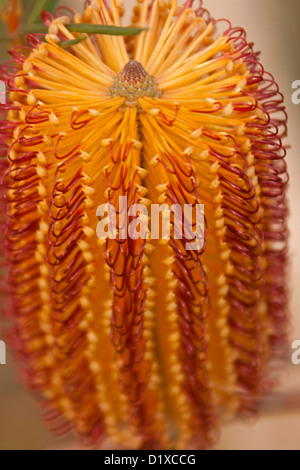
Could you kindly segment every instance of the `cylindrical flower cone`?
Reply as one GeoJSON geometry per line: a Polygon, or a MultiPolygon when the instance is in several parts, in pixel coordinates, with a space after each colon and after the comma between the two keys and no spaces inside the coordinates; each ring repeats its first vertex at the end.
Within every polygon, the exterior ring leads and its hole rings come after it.
{"type": "Polygon", "coordinates": [[[29,49],[12,51],[13,61],[1,68],[10,92],[5,121],[1,121],[4,199],[7,217],[3,222],[10,302],[7,313],[11,326],[9,336],[26,384],[43,407],[45,418],[57,434],[74,430],[85,444],[99,447],[106,436],[118,445],[129,441],[137,449],[212,448],[220,423],[229,417],[253,414],[272,386],[271,364],[285,355],[288,322],[286,284],[287,226],[285,149],[281,140],[286,134],[286,118],[283,99],[272,76],[266,73],[244,31],[223,20],[216,22],[202,6],[194,9],[192,0],[179,7],[176,1],[137,1],[131,25],[149,28],[135,38],[91,34],[64,50],[60,43],[77,39],[80,32],[69,32],[68,24],[120,25],[124,10],[121,1],[89,1],[83,15],[68,10],[68,16],[42,14],[49,31],[43,43],[40,35],[29,35],[29,49]],[[127,197],[128,207],[140,203],[150,210],[152,204],[205,206],[205,244],[193,252],[186,249],[186,239],[121,239],[122,221],[118,219],[113,239],[102,240],[97,237],[97,207],[105,203],[119,210],[119,196],[127,197]]]}

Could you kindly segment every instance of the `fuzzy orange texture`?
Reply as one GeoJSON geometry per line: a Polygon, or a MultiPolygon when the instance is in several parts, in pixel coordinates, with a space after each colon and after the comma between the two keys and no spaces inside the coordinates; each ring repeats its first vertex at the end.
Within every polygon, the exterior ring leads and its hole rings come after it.
{"type": "MultiPolygon", "coordinates": [[[[35,394],[45,402],[46,418],[57,433],[73,429],[85,440],[97,447],[105,437],[134,448],[211,448],[219,421],[236,415],[255,412],[268,387],[270,363],[286,343],[287,318],[285,282],[286,250],[285,153],[277,129],[285,129],[284,108],[273,79],[263,73],[251,46],[244,39],[244,31],[229,29],[219,35],[219,26],[202,7],[194,11],[192,0],[179,8],[176,1],[138,0],[131,24],[150,27],[136,39],[97,35],[64,51],[57,43],[78,37],[67,30],[68,17],[51,19],[45,42],[35,46],[14,80],[19,90],[11,93],[12,108],[7,120],[14,128],[8,156],[9,170],[5,179],[8,203],[7,236],[7,257],[14,310],[12,315],[14,347],[21,354],[25,378],[35,394]],[[97,240],[97,206],[108,201],[116,206],[120,195],[126,195],[131,203],[143,203],[148,207],[153,203],[205,204],[207,234],[205,247],[199,252],[186,252],[183,241],[97,240]],[[150,95],[141,91],[144,80],[151,80],[150,95]],[[132,85],[134,98],[128,101],[127,91],[132,85]],[[125,81],[132,72],[134,84],[125,81]],[[135,60],[136,74],[129,61],[135,60]]],[[[93,0],[81,16],[76,13],[71,22],[121,25],[123,3],[113,0],[111,10],[104,1],[93,0]]]]}
{"type": "Polygon", "coordinates": [[[22,15],[22,0],[6,0],[4,8],[2,12],[1,13],[3,20],[7,23],[9,32],[11,34],[15,33],[18,29],[20,24],[20,20],[22,15]]]}

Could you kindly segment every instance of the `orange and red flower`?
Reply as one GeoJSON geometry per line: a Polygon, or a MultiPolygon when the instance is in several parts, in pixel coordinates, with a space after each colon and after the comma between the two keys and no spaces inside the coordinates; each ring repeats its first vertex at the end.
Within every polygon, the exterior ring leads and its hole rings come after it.
{"type": "Polygon", "coordinates": [[[14,34],[18,29],[20,25],[20,21],[22,14],[22,4],[21,0],[5,0],[4,5],[3,11],[1,12],[1,16],[3,20],[7,23],[8,27],[8,30],[10,34],[14,34]]]}
{"type": "Polygon", "coordinates": [[[107,435],[116,443],[130,442],[134,448],[211,448],[219,421],[227,417],[254,412],[271,386],[269,375],[271,360],[284,354],[287,338],[286,254],[287,250],[286,205],[285,194],[287,179],[283,138],[286,134],[286,117],[282,97],[272,76],[265,72],[243,30],[213,19],[202,6],[194,10],[192,0],[179,7],[176,1],[137,0],[132,24],[150,28],[136,38],[94,35],[64,51],[59,42],[78,37],[67,29],[68,22],[119,25],[124,10],[120,1],[91,0],[82,16],[73,12],[71,17],[42,14],[49,31],[45,38],[29,34],[30,50],[12,52],[14,62],[1,67],[10,91],[6,120],[1,122],[6,212],[5,242],[11,303],[8,313],[12,326],[11,341],[21,363],[25,382],[44,405],[46,418],[57,433],[73,430],[97,447],[107,435]],[[117,206],[118,196],[127,196],[130,204],[205,204],[206,240],[203,250],[187,252],[183,240],[97,240],[96,207],[106,202],[117,206]]]}

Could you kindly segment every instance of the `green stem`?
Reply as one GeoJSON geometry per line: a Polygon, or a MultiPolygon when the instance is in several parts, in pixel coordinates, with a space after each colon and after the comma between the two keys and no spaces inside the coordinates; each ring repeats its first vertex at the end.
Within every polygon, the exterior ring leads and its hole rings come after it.
{"type": "MultiPolygon", "coordinates": [[[[121,27],[112,26],[106,25],[102,25],[86,24],[81,23],[75,24],[66,25],[66,27],[70,32],[74,32],[90,34],[102,34],[106,35],[127,36],[134,36],[139,34],[142,32],[147,30],[147,28],[121,27]]],[[[22,33],[26,34],[33,33],[48,33],[48,28],[43,24],[32,24],[26,26],[22,32],[22,33]]]]}
{"type": "Polygon", "coordinates": [[[120,27],[108,25],[104,25],[88,24],[81,23],[77,24],[70,24],[65,27],[71,32],[75,32],[91,34],[102,34],[106,35],[125,36],[134,36],[139,34],[146,30],[145,28],[124,27],[120,27]]]}
{"type": "Polygon", "coordinates": [[[63,41],[59,43],[59,46],[65,49],[72,46],[76,45],[84,41],[88,38],[88,35],[86,34],[81,34],[79,37],[73,40],[63,41]]]}

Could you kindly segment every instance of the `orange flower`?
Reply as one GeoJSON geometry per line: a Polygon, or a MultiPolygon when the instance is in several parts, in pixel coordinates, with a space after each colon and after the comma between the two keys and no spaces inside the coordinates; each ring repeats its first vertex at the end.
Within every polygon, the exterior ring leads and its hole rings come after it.
{"type": "Polygon", "coordinates": [[[3,20],[7,22],[8,28],[10,34],[14,34],[18,29],[20,24],[20,20],[22,13],[22,9],[21,0],[5,0],[5,4],[4,9],[1,13],[3,20]]]}
{"type": "MultiPolygon", "coordinates": [[[[37,36],[28,36],[32,49],[28,56],[15,51],[16,69],[2,68],[11,90],[8,117],[2,124],[8,164],[4,180],[7,204],[6,249],[12,304],[9,314],[13,326],[11,337],[28,385],[45,406],[45,417],[58,434],[72,429],[97,447],[106,435],[118,445],[128,442],[135,448],[211,448],[219,421],[235,415],[254,413],[270,386],[269,370],[272,359],[280,357],[286,345],[287,317],[285,281],[286,259],[286,181],[285,151],[281,141],[286,132],[286,118],[282,98],[272,76],[265,72],[242,29],[233,29],[229,24],[213,20],[204,8],[193,9],[193,0],[178,8],[176,1],[138,0],[132,23],[150,28],[135,39],[95,34],[64,51],[58,43],[79,37],[68,30],[69,17],[43,17],[50,30],[43,44],[37,36]],[[119,196],[128,196],[128,203],[157,204],[205,204],[206,240],[202,250],[187,252],[184,240],[98,239],[96,208],[107,202],[118,208],[119,196]]],[[[72,23],[120,25],[124,10],[120,1],[113,0],[111,10],[105,0],[92,0],[82,15],[73,16],[72,23]]],[[[122,229],[120,220],[115,235],[122,229]]]]}

